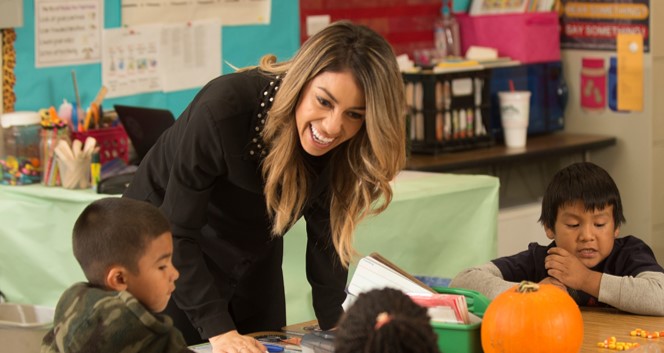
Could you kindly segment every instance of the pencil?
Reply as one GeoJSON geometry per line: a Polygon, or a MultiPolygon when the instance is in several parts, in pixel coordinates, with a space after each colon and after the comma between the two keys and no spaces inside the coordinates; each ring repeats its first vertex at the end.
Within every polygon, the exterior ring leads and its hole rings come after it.
{"type": "Polygon", "coordinates": [[[81,108],[81,102],[79,93],[77,85],[77,81],[76,77],[75,70],[72,70],[71,72],[72,76],[73,84],[75,95],[76,102],[78,107],[81,108]]]}
{"type": "Polygon", "coordinates": [[[77,120],[77,126],[75,126],[75,131],[77,131],[81,132],[83,127],[84,119],[84,111],[81,105],[81,102],[79,93],[77,85],[77,81],[76,77],[75,70],[71,70],[72,75],[73,83],[75,93],[76,103],[76,111],[78,119],[77,120]]]}

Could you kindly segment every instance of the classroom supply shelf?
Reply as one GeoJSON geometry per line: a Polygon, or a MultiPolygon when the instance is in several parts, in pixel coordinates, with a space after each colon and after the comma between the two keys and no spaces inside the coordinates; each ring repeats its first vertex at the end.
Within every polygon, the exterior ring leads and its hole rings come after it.
{"type": "Polygon", "coordinates": [[[406,88],[408,111],[408,136],[411,153],[436,154],[444,152],[466,150],[491,146],[494,141],[491,131],[489,70],[485,69],[478,70],[438,73],[429,70],[416,73],[403,73],[406,88]]]}

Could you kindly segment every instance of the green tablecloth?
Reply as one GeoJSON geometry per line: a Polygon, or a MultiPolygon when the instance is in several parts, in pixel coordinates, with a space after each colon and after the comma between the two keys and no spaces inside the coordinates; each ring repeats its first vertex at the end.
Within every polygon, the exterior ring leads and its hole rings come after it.
{"type": "MultiPolygon", "coordinates": [[[[399,176],[394,184],[395,198],[385,212],[362,223],[356,233],[356,248],[362,255],[376,251],[412,274],[446,277],[451,277],[463,268],[485,262],[496,256],[496,242],[499,180],[489,176],[422,173],[405,171],[399,176]]],[[[62,291],[74,282],[84,280],[84,276],[73,256],[71,248],[71,230],[78,215],[87,204],[103,196],[88,190],[70,190],[31,185],[27,186],[0,186],[0,288],[11,302],[55,306],[62,291]]],[[[304,272],[305,224],[300,220],[286,236],[283,268],[286,281],[288,324],[314,319],[310,290],[304,272]]]]}

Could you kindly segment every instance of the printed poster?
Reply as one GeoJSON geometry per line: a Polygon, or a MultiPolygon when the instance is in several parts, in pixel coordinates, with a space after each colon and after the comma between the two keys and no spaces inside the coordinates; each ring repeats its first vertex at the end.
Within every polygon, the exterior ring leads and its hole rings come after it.
{"type": "Polygon", "coordinates": [[[619,34],[617,40],[618,51],[617,54],[617,108],[621,111],[643,111],[644,98],[644,71],[642,43],[643,39],[640,34],[619,34]]]}
{"type": "Polygon", "coordinates": [[[160,67],[160,42],[161,26],[139,26],[141,27],[108,29],[104,31],[102,71],[102,84],[108,88],[107,98],[158,91],[162,90],[160,67]]]}
{"type": "Polygon", "coordinates": [[[221,74],[221,34],[219,21],[209,20],[190,23],[155,25],[147,25],[104,30],[102,70],[102,84],[108,88],[107,98],[159,91],[169,92],[200,87],[221,74]]]}
{"type": "Polygon", "coordinates": [[[221,75],[222,49],[222,39],[219,20],[208,20],[189,23],[163,25],[161,36],[161,63],[163,91],[167,92],[194,88],[202,86],[213,78],[221,75]]]}
{"type": "Polygon", "coordinates": [[[101,57],[101,35],[103,28],[103,2],[99,0],[35,0],[35,66],[39,68],[43,67],[75,65],[100,62],[101,57]]]}
{"type": "Polygon", "coordinates": [[[576,49],[593,50],[616,51],[616,34],[641,34],[643,38],[644,51],[649,52],[649,24],[650,0],[586,0],[582,1],[562,0],[561,17],[561,49],[576,49]]]}
{"type": "Polygon", "coordinates": [[[213,19],[220,20],[223,26],[236,25],[270,24],[271,0],[183,0],[179,1],[165,0],[122,0],[121,4],[122,18],[122,24],[131,26],[152,23],[185,23],[198,20],[213,19]]]}

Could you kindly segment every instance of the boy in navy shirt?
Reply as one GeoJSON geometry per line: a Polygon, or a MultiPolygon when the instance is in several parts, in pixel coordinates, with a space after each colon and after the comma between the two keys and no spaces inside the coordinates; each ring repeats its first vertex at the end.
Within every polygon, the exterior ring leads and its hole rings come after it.
{"type": "Polygon", "coordinates": [[[621,224],[625,222],[618,188],[608,173],[597,165],[587,162],[573,164],[559,171],[548,186],[543,199],[540,221],[544,227],[547,237],[553,241],[547,246],[531,243],[526,250],[515,255],[498,258],[484,265],[464,270],[453,279],[449,286],[475,289],[491,299],[521,281],[553,284],[568,292],[579,306],[609,306],[635,314],[664,316],[664,269],[658,264],[650,247],[635,236],[618,237],[621,224]]]}

